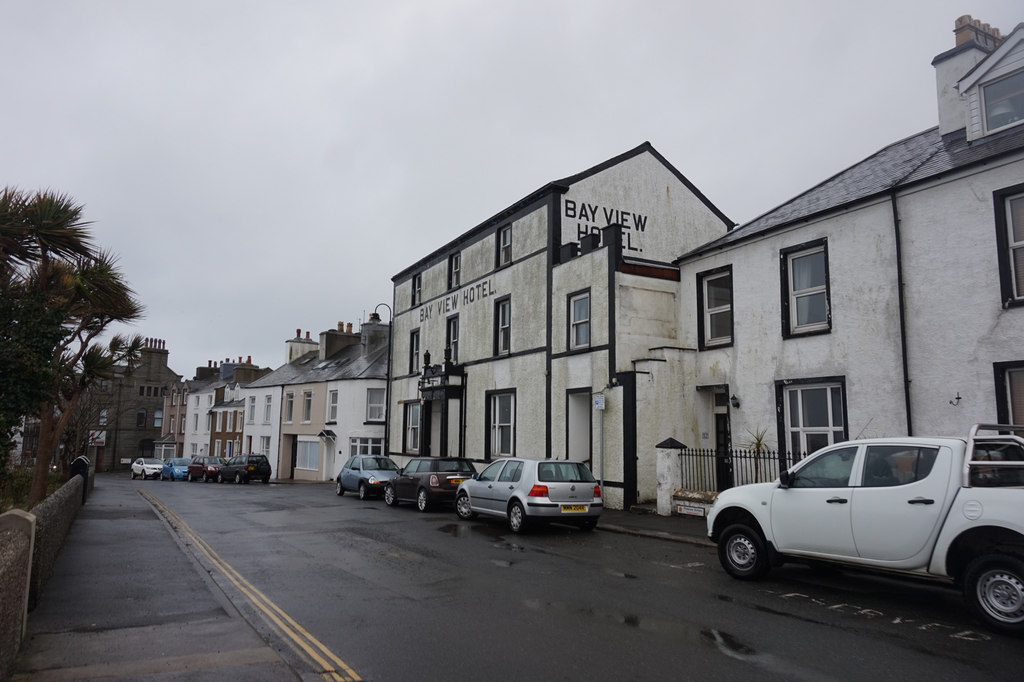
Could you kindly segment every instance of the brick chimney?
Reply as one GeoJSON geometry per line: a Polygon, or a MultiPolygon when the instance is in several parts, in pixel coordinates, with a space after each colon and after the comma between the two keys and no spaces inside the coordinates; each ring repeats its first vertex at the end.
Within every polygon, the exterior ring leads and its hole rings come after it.
{"type": "Polygon", "coordinates": [[[360,335],[352,333],[352,324],[349,322],[346,332],[345,323],[339,321],[337,325],[337,329],[328,330],[320,333],[319,350],[318,356],[321,361],[331,357],[344,348],[355,344],[360,341],[360,335]]]}

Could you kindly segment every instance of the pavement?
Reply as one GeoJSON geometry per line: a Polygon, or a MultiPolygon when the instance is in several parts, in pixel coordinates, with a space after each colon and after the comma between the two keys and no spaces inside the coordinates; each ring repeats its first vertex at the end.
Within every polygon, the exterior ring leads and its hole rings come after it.
{"type": "MultiPolygon", "coordinates": [[[[13,670],[13,682],[45,682],[71,680],[226,680],[352,680],[343,670],[297,671],[295,652],[271,646],[235,607],[191,549],[186,548],[168,522],[134,486],[103,485],[109,474],[98,474],[94,489],[78,516],[34,610],[29,615],[26,635],[13,670]]],[[[643,505],[630,511],[604,510],[597,531],[623,533],[657,540],[710,546],[703,517],[661,516],[643,505]]]]}

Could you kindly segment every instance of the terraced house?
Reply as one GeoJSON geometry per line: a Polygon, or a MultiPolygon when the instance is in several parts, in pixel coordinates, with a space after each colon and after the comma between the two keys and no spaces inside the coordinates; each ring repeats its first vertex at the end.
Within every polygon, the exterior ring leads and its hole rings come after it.
{"type": "Polygon", "coordinates": [[[1024,421],[1024,132],[1024,24],[1005,35],[967,15],[956,20],[954,48],[935,57],[938,126],[904,137],[745,225],[735,226],[647,142],[582,173],[544,185],[393,276],[394,337],[388,427],[391,455],[460,455],[488,461],[506,455],[586,461],[603,482],[610,507],[660,499],[664,490],[687,485],[678,471],[658,473],[666,442],[718,452],[706,465],[718,489],[749,480],[735,470],[728,452],[756,435],[785,461],[841,439],[901,434],[962,435],[976,422],[1024,421]]]}

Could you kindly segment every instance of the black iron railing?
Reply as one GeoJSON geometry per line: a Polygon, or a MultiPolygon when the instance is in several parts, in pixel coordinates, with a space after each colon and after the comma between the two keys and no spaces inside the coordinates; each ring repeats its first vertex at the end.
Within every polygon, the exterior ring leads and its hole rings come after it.
{"type": "Polygon", "coordinates": [[[742,449],[717,450],[713,449],[684,449],[679,452],[681,475],[681,488],[689,490],[717,492],[739,485],[751,483],[770,482],[777,478],[780,472],[801,459],[805,455],[774,451],[758,451],[742,449]]]}

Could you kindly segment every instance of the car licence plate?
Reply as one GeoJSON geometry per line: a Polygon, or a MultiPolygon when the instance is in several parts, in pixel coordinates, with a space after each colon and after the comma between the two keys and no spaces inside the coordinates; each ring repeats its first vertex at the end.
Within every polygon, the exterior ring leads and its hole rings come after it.
{"type": "Polygon", "coordinates": [[[586,512],[588,509],[587,505],[579,505],[562,504],[560,507],[561,512],[586,512]]]}
{"type": "Polygon", "coordinates": [[[449,480],[452,485],[456,485],[456,486],[468,479],[462,478],[450,478],[449,480]]]}

